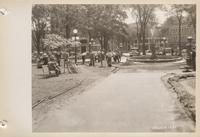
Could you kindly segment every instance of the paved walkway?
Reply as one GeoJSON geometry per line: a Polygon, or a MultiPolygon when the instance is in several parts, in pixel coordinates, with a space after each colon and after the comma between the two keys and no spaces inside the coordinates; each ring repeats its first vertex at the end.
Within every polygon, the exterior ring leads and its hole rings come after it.
{"type": "Polygon", "coordinates": [[[65,132],[69,131],[74,132],[123,132],[147,132],[156,131],[160,132],[167,131],[165,132],[171,131],[176,132],[187,131],[193,131],[194,127],[193,122],[189,119],[187,117],[179,103],[177,101],[175,94],[167,90],[159,78],[164,74],[161,72],[147,72],[143,72],[131,73],[117,73],[110,76],[108,78],[101,82],[91,89],[79,95],[73,97],[69,100],[64,100],[64,96],[62,97],[63,99],[62,105],[57,104],[58,108],[55,109],[56,105],[55,104],[51,111],[46,115],[45,119],[41,120],[37,127],[33,130],[38,131],[46,131],[57,132],[61,131],[65,132]]]}

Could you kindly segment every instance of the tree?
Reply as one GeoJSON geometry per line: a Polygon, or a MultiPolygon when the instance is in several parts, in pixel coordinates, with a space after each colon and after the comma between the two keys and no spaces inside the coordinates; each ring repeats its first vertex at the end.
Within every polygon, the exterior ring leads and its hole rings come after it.
{"type": "Polygon", "coordinates": [[[140,25],[139,27],[139,17],[137,11],[138,10],[132,10],[132,15],[134,19],[135,17],[136,31],[137,45],[138,45],[141,50],[140,44],[141,42],[141,40],[140,27],[139,29],[140,25]]]}
{"type": "Polygon", "coordinates": [[[54,33],[59,34],[64,36],[68,39],[71,38],[72,29],[77,28],[75,27],[79,26],[79,21],[81,16],[79,16],[79,6],[77,5],[63,5],[58,4],[54,5],[50,5],[50,9],[51,25],[51,32],[54,33]]]}
{"type": "Polygon", "coordinates": [[[70,44],[65,38],[60,36],[56,34],[47,34],[43,40],[42,38],[42,40],[44,44],[44,48],[48,50],[49,48],[49,50],[54,49],[61,48],[65,47],[70,44]]]}
{"type": "Polygon", "coordinates": [[[34,5],[32,9],[32,40],[34,45],[31,45],[36,47],[38,53],[40,53],[41,50],[44,50],[43,46],[41,44],[41,39],[45,37],[45,31],[48,29],[49,25],[48,20],[49,22],[49,13],[48,11],[49,7],[44,5],[34,5]]]}
{"type": "Polygon", "coordinates": [[[194,4],[187,4],[186,6],[185,4],[184,10],[187,12],[190,19],[190,22],[193,27],[195,35],[196,33],[196,5],[194,4]]]}
{"type": "Polygon", "coordinates": [[[177,25],[178,23],[176,17],[172,16],[171,16],[167,18],[165,22],[164,22],[160,28],[160,35],[163,37],[167,37],[169,34],[169,29],[173,26],[177,25]]]}
{"type": "Polygon", "coordinates": [[[178,22],[178,30],[179,34],[178,32],[179,36],[179,41],[178,39],[179,43],[178,41],[179,51],[179,56],[182,56],[182,52],[181,39],[181,28],[183,21],[183,17],[185,6],[184,4],[175,5],[177,4],[173,5],[171,5],[171,7],[169,11],[169,13],[173,16],[175,16],[178,22]]]}
{"type": "Polygon", "coordinates": [[[152,21],[154,22],[155,17],[154,12],[155,8],[159,5],[145,5],[147,4],[141,5],[141,4],[139,5],[131,5],[133,15],[137,16],[136,17],[136,21],[138,25],[139,31],[138,36],[138,40],[140,39],[140,35],[141,35],[142,41],[142,47],[141,47],[143,55],[145,55],[146,54],[145,49],[145,44],[146,34],[147,24],[151,22],[152,21]]]}
{"type": "Polygon", "coordinates": [[[40,20],[40,17],[44,19],[41,30],[44,32],[46,25],[46,21],[47,23],[46,17],[48,17],[50,21],[51,33],[66,36],[64,37],[68,39],[71,38],[71,34],[73,29],[75,28],[79,30],[79,35],[81,36],[88,37],[89,41],[92,37],[95,38],[99,37],[98,34],[100,34],[102,38],[101,40],[102,42],[103,47],[107,52],[108,46],[108,42],[111,38],[115,38],[117,36],[123,37],[123,38],[127,36],[125,29],[126,25],[123,21],[127,16],[125,11],[123,11],[123,6],[119,5],[38,5],[35,7],[33,7],[33,11],[35,15],[39,14],[41,16],[37,16],[33,17],[37,20],[40,20]]]}
{"type": "Polygon", "coordinates": [[[126,24],[123,22],[126,17],[127,17],[126,12],[121,9],[124,8],[119,5],[96,5],[93,16],[94,17],[92,23],[93,21],[94,37],[101,37],[101,40],[102,46],[105,51],[105,53],[108,49],[108,42],[111,38],[116,37],[123,37],[125,32],[126,24]]]}

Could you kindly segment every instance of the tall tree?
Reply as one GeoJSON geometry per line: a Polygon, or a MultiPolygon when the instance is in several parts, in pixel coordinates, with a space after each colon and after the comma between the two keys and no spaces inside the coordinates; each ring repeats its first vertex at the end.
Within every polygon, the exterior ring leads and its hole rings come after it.
{"type": "Polygon", "coordinates": [[[79,6],[77,5],[62,5],[59,4],[55,5],[50,5],[50,9],[51,23],[51,29],[52,33],[55,33],[63,35],[68,39],[71,37],[71,33],[73,28],[77,27],[79,22],[79,18],[82,16],[79,16],[79,6]]]}
{"type": "Polygon", "coordinates": [[[179,56],[182,56],[182,45],[181,41],[182,43],[181,38],[181,29],[183,21],[183,17],[185,5],[183,4],[178,4],[180,5],[174,4],[176,5],[171,5],[171,7],[169,13],[173,16],[175,16],[178,22],[178,33],[179,31],[178,35],[179,34],[178,40],[179,42],[178,41],[179,52],[179,56]]]}
{"type": "Polygon", "coordinates": [[[45,32],[49,26],[49,17],[48,19],[49,15],[49,7],[45,5],[33,5],[32,12],[32,40],[34,41],[35,45],[31,45],[36,47],[38,53],[42,50],[43,50],[42,44],[41,43],[41,39],[45,37],[45,32]]]}
{"type": "Polygon", "coordinates": [[[145,43],[146,35],[147,24],[154,20],[155,17],[154,12],[155,8],[159,5],[153,5],[139,4],[137,5],[131,5],[132,11],[134,15],[135,15],[138,20],[137,21],[139,25],[140,31],[139,31],[140,33],[138,34],[141,34],[142,40],[142,47],[141,47],[143,55],[145,55],[146,54],[145,49],[146,51],[145,47],[145,43]]]}
{"type": "Polygon", "coordinates": [[[140,44],[141,42],[141,37],[140,30],[139,26],[140,28],[139,21],[139,16],[137,12],[137,10],[132,10],[132,15],[134,19],[135,17],[136,30],[137,44],[138,45],[140,49],[138,50],[141,50],[140,44]]]}
{"type": "Polygon", "coordinates": [[[170,17],[169,16],[161,26],[160,31],[160,35],[163,37],[168,37],[170,28],[173,26],[176,26],[178,23],[177,19],[175,18],[177,17],[171,16],[170,17]]]}
{"type": "Polygon", "coordinates": [[[187,4],[186,6],[185,4],[184,10],[187,12],[190,19],[190,22],[193,27],[195,35],[196,33],[196,5],[194,4],[187,4]]]}
{"type": "Polygon", "coordinates": [[[123,11],[121,6],[119,5],[96,5],[94,17],[95,17],[93,21],[95,33],[94,35],[100,34],[102,38],[103,49],[104,47],[105,51],[107,51],[109,47],[108,44],[109,39],[113,38],[113,36],[119,36],[123,37],[125,32],[126,25],[124,22],[124,20],[127,16],[125,11],[123,11]]]}
{"type": "MultiPolygon", "coordinates": [[[[108,47],[108,42],[110,38],[114,38],[113,36],[119,35],[122,37],[126,36],[125,35],[125,29],[126,25],[123,20],[127,17],[126,13],[123,9],[123,5],[38,5],[40,9],[34,8],[33,9],[34,13],[38,13],[43,17],[47,17],[46,13],[39,11],[45,9],[45,7],[48,7],[48,17],[50,17],[51,31],[51,33],[60,34],[58,35],[63,35],[67,38],[71,38],[71,33],[74,28],[77,28],[79,31],[79,35],[88,37],[88,39],[97,37],[97,34],[101,34],[102,39],[102,44],[105,50],[106,50],[110,47],[108,47]]],[[[37,19],[41,18],[37,16],[36,19],[37,19]]]]}

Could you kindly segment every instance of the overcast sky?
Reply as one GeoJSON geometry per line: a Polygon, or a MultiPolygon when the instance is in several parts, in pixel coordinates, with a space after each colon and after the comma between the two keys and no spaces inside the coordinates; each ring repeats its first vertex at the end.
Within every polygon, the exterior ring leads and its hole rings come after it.
{"type": "MultiPolygon", "coordinates": [[[[168,17],[166,12],[163,11],[159,9],[156,9],[155,12],[155,14],[159,24],[165,23],[164,22],[167,18],[168,17]]],[[[128,18],[124,21],[129,24],[131,23],[134,23],[135,21],[133,17],[132,16],[130,11],[127,11],[128,18]]]]}
{"type": "MultiPolygon", "coordinates": [[[[160,25],[164,23],[169,16],[169,14],[170,13],[166,12],[171,10],[171,5],[169,4],[165,4],[167,5],[164,5],[167,10],[167,11],[162,10],[158,8],[156,8],[154,12],[156,16],[156,20],[158,21],[158,25],[159,23],[160,25]]],[[[129,24],[131,23],[134,23],[135,21],[131,14],[131,11],[129,10],[125,11],[127,12],[128,18],[124,21],[129,24]]],[[[186,17],[187,15],[187,13],[185,12],[183,12],[183,16],[186,17]]]]}

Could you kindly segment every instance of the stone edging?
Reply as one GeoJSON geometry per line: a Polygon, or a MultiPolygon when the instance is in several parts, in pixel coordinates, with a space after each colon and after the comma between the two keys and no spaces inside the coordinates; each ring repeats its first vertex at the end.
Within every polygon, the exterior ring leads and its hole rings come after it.
{"type": "Polygon", "coordinates": [[[172,62],[179,61],[183,59],[182,57],[178,57],[180,58],[166,59],[132,59],[130,58],[126,60],[130,61],[139,62],[151,63],[155,63],[168,62],[172,62]]]}
{"type": "Polygon", "coordinates": [[[166,75],[161,78],[163,82],[164,82],[166,86],[177,94],[177,97],[179,101],[183,106],[186,111],[186,112],[190,118],[194,121],[196,121],[196,117],[195,102],[195,96],[186,91],[186,90],[182,84],[181,85],[180,80],[186,79],[190,77],[195,77],[195,74],[193,73],[183,74],[179,74],[171,73],[166,75]]]}

